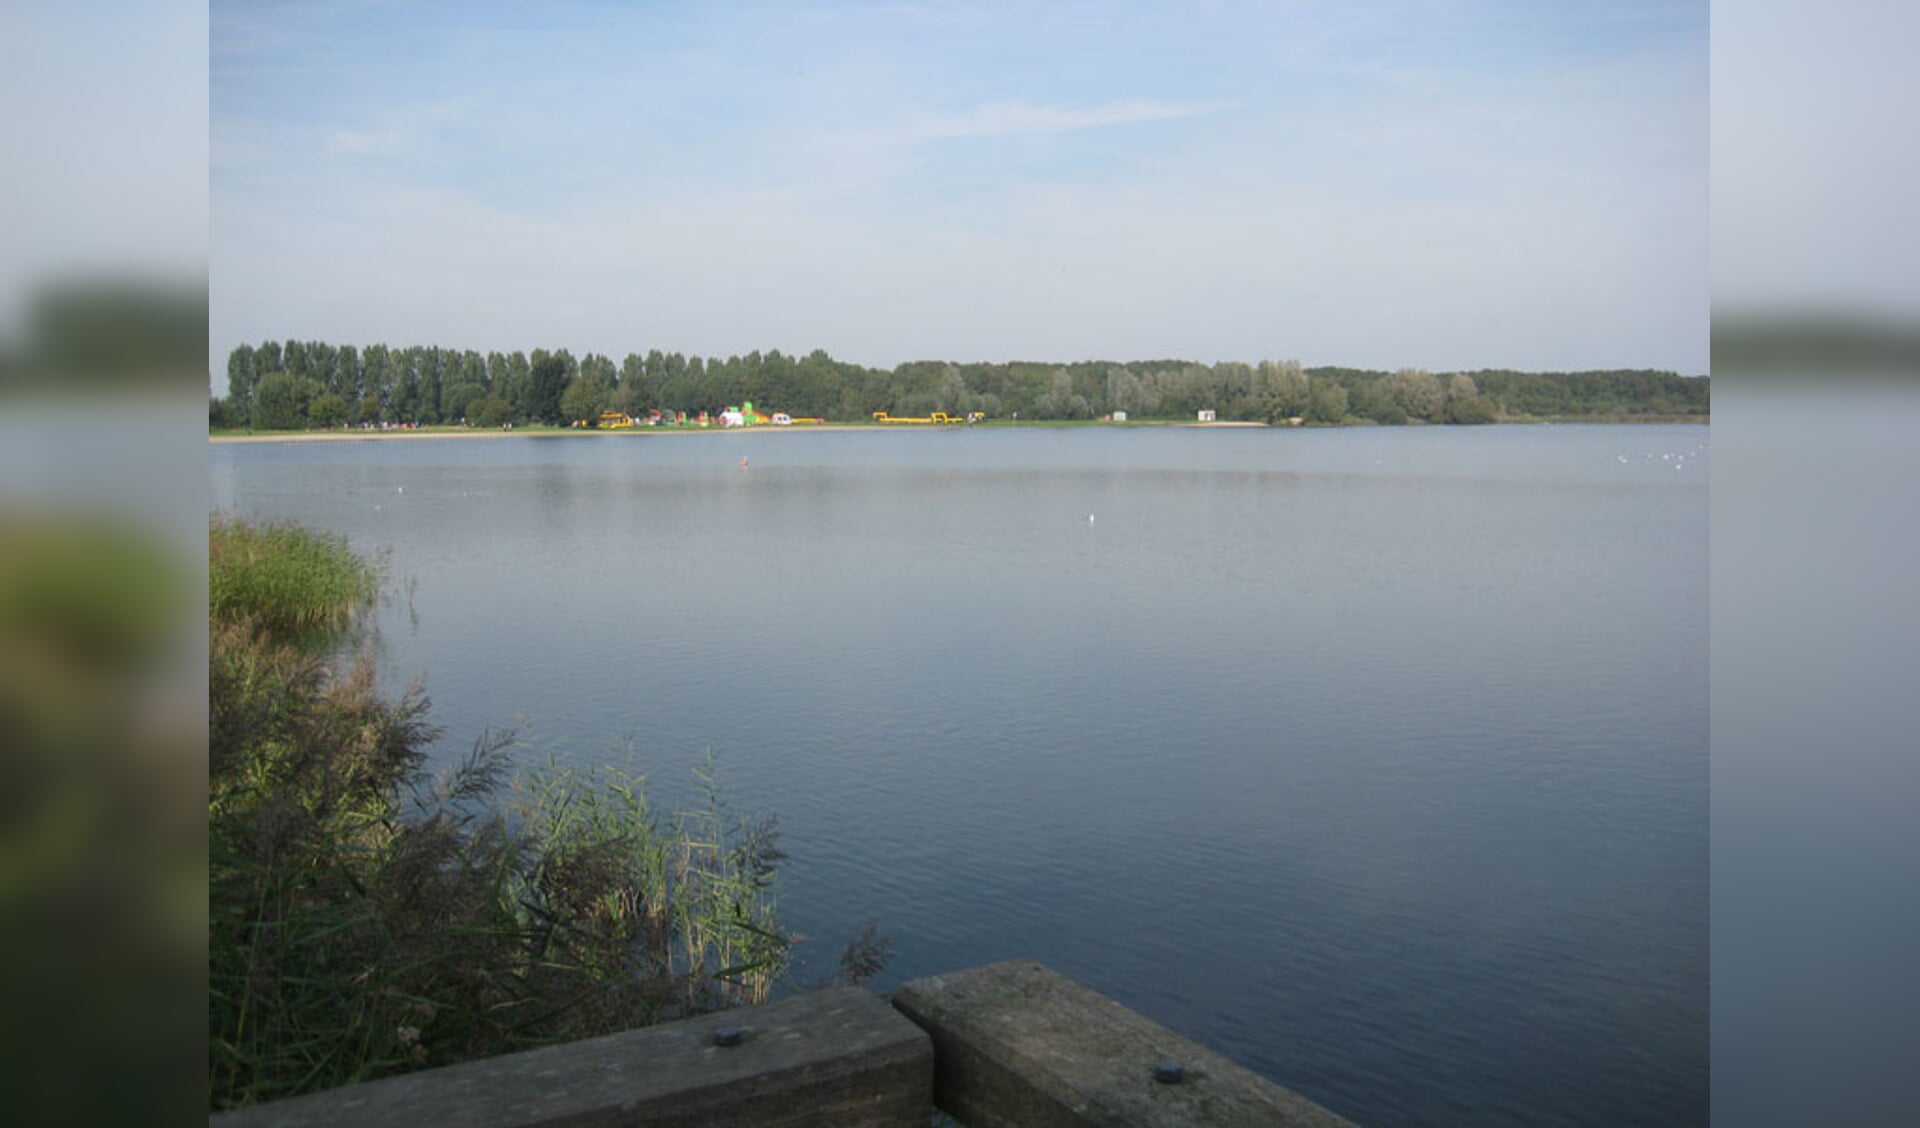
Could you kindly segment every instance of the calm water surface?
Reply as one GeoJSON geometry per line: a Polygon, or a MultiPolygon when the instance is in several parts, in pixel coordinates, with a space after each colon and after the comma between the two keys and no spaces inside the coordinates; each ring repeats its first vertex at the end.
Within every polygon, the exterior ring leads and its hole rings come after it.
{"type": "Polygon", "coordinates": [[[660,804],[688,797],[691,765],[712,748],[737,809],[779,813],[789,853],[781,911],[804,934],[806,971],[827,972],[848,930],[873,919],[893,938],[894,960],[883,983],[1016,956],[1034,957],[1364,1124],[1704,1124],[1708,1089],[1708,429],[1651,426],[1243,431],[1189,429],[707,434],[212,446],[211,497],[222,511],[301,519],[383,554],[414,591],[382,612],[383,669],[395,688],[424,673],[451,760],[485,727],[520,727],[540,750],[580,763],[622,758],[629,737],[660,804]]]}

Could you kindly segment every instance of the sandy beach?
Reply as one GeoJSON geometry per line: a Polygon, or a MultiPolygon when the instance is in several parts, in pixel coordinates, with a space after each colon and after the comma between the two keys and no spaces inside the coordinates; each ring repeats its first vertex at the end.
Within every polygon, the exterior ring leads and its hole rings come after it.
{"type": "Polygon", "coordinates": [[[583,429],[521,430],[487,429],[440,429],[373,431],[346,430],[336,431],[282,432],[259,434],[209,434],[210,443],[256,443],[377,441],[445,439],[507,439],[512,438],[573,439],[706,434],[791,433],[831,431],[879,431],[885,429],[874,425],[822,424],[785,427],[718,428],[624,428],[617,430],[583,429]]]}

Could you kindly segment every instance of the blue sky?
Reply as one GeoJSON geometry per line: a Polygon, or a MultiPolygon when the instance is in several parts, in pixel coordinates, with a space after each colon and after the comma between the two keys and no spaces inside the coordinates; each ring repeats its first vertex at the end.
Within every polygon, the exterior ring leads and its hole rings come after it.
{"type": "Polygon", "coordinates": [[[1569,368],[1648,366],[1706,372],[1708,331],[1707,5],[1525,3],[802,5],[214,3],[210,19],[211,342],[216,370],[232,345],[272,338],[610,352],[662,349],[707,355],[820,347],[847,361],[1297,358],[1310,365],[1569,368]]]}

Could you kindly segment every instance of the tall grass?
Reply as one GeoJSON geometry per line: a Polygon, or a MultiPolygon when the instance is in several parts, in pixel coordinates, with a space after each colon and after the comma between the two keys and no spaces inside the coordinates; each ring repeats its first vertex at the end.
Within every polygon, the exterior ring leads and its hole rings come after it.
{"type": "Polygon", "coordinates": [[[289,522],[260,523],[224,517],[212,521],[209,540],[209,598],[211,618],[226,621],[250,620],[268,633],[282,637],[340,629],[372,604],[379,591],[380,570],[351,551],[343,538],[289,522]]]}
{"type": "MultiPolygon", "coordinates": [[[[457,767],[436,777],[426,772],[426,749],[438,735],[418,684],[394,700],[379,694],[370,657],[332,663],[263,624],[299,633],[346,617],[316,610],[345,603],[278,587],[279,578],[214,612],[210,636],[209,819],[210,1106],[232,1107],[405,1070],[599,1034],[767,997],[784,976],[793,939],[777,923],[777,824],[729,816],[708,761],[702,805],[661,819],[649,808],[639,775],[616,766],[515,770],[511,733],[483,736],[457,767]]],[[[211,534],[258,575],[294,576],[341,546],[289,526],[252,529],[217,521],[211,534]]],[[[870,933],[843,958],[843,978],[856,982],[878,971],[885,953],[870,933]]],[[[321,565],[356,600],[367,572],[321,565]]]]}

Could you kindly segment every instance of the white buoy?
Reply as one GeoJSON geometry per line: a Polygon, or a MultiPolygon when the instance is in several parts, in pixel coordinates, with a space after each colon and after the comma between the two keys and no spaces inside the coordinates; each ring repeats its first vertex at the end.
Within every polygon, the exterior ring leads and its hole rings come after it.
{"type": "Polygon", "coordinates": [[[1091,524],[1095,523],[1095,514],[1089,514],[1089,523],[1091,524]]]}

